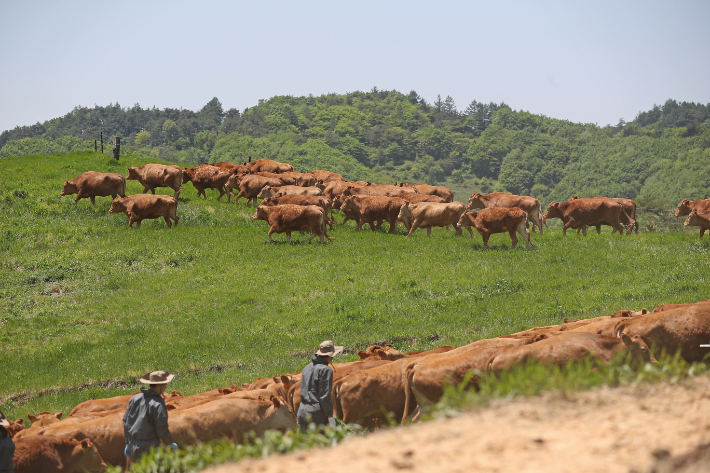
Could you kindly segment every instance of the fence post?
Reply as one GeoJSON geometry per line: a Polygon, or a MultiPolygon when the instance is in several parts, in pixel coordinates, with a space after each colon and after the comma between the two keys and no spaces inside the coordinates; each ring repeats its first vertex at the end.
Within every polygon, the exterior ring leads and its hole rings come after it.
{"type": "Polygon", "coordinates": [[[113,155],[114,159],[119,160],[120,152],[120,138],[121,137],[118,136],[114,137],[113,148],[113,155]]]}
{"type": "Polygon", "coordinates": [[[103,139],[103,132],[102,130],[100,136],[101,148],[101,152],[103,155],[104,150],[103,139]]]}
{"type": "Polygon", "coordinates": [[[95,146],[95,154],[98,150],[98,146],[97,148],[98,144],[97,146],[97,141],[96,139],[94,144],[95,146]]]}

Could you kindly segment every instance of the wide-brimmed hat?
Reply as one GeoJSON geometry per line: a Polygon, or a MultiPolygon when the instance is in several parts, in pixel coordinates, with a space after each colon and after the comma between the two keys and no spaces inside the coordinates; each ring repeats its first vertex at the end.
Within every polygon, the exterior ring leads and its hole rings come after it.
{"type": "Polygon", "coordinates": [[[147,373],[140,380],[140,382],[146,384],[166,384],[171,381],[174,377],[174,375],[166,371],[159,370],[147,373]]]}
{"type": "Polygon", "coordinates": [[[328,356],[333,357],[338,354],[342,352],[344,348],[343,346],[335,346],[332,340],[327,340],[320,343],[319,349],[316,353],[316,355],[323,356],[328,356]]]}
{"type": "Polygon", "coordinates": [[[0,426],[7,427],[11,424],[9,422],[6,418],[2,412],[1,410],[0,412],[0,426]]]}

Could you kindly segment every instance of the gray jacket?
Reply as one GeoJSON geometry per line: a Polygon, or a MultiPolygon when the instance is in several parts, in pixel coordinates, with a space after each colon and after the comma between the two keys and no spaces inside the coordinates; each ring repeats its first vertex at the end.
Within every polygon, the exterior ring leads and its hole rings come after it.
{"type": "Polygon", "coordinates": [[[159,447],[161,439],[165,445],[171,445],[173,441],[168,425],[168,414],[164,399],[154,391],[141,386],[141,393],[131,398],[123,418],[125,440],[129,448],[129,457],[136,458],[149,451],[151,447],[159,447]]]}
{"type": "Polygon", "coordinates": [[[301,379],[301,403],[299,410],[303,409],[305,413],[321,411],[328,417],[333,417],[333,410],[331,396],[333,381],[333,373],[332,369],[324,358],[315,354],[312,359],[312,363],[308,365],[303,369],[301,379]]]}
{"type": "Polygon", "coordinates": [[[13,458],[15,449],[15,445],[9,434],[5,437],[0,437],[0,473],[13,473],[13,458]]]}

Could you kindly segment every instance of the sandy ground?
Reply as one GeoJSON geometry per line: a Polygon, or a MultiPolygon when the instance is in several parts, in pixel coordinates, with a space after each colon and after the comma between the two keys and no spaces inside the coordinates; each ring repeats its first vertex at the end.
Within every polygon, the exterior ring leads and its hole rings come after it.
{"type": "Polygon", "coordinates": [[[332,448],[310,450],[258,460],[248,460],[211,469],[209,473],[278,473],[391,471],[464,473],[479,472],[597,472],[602,473],[675,471],[710,472],[710,447],[702,445],[710,443],[710,377],[703,376],[675,385],[666,383],[598,390],[569,396],[551,395],[517,401],[498,401],[488,407],[474,410],[458,417],[438,420],[378,432],[362,437],[351,438],[332,448]]]}

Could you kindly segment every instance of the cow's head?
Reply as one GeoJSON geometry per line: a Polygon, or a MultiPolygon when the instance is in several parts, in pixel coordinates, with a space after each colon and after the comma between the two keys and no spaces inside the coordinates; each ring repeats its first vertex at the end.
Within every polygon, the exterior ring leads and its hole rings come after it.
{"type": "Polygon", "coordinates": [[[262,205],[259,205],[256,209],[256,210],[253,216],[252,215],[252,220],[267,220],[268,218],[268,214],[267,207],[262,205]]]}
{"type": "Polygon", "coordinates": [[[73,457],[77,459],[77,462],[74,467],[76,471],[83,471],[102,472],[106,470],[106,464],[99,453],[97,447],[88,439],[84,439],[79,442],[75,440],[76,444],[74,448],[73,457]]]}
{"type": "Polygon", "coordinates": [[[10,420],[8,420],[10,425],[6,427],[6,429],[10,435],[10,437],[12,437],[19,432],[23,430],[26,428],[23,424],[24,420],[23,418],[19,418],[14,421],[10,420]]]}
{"type": "Polygon", "coordinates": [[[626,348],[625,352],[631,356],[631,363],[657,363],[657,360],[654,356],[646,343],[639,335],[635,335],[632,337],[622,333],[621,338],[626,348]]]}
{"type": "Polygon", "coordinates": [[[559,208],[559,203],[553,201],[549,204],[547,209],[543,217],[546,219],[555,218],[561,218],[562,214],[559,208]]]}
{"type": "Polygon", "coordinates": [[[341,210],[351,210],[357,212],[358,212],[358,208],[356,204],[355,197],[353,196],[344,196],[341,201],[341,202],[340,206],[341,210]]]}
{"type": "Polygon", "coordinates": [[[58,423],[62,417],[62,412],[57,412],[53,414],[47,411],[43,411],[36,416],[30,413],[27,416],[29,420],[33,422],[33,426],[42,427],[48,426],[55,423],[58,423]]]}
{"type": "Polygon", "coordinates": [[[678,217],[688,215],[691,213],[690,202],[689,200],[685,199],[678,204],[678,206],[674,216],[678,217]]]}
{"type": "Polygon", "coordinates": [[[127,208],[124,201],[122,200],[126,198],[120,198],[118,197],[113,200],[109,210],[110,213],[125,213],[127,208]]]}
{"type": "Polygon", "coordinates": [[[258,195],[258,199],[263,199],[268,197],[272,197],[277,193],[271,188],[273,187],[268,185],[264,187],[258,195]]]}
{"type": "Polygon", "coordinates": [[[398,213],[397,221],[402,223],[409,231],[413,223],[413,215],[411,210],[409,206],[409,202],[405,202],[400,208],[399,215],[398,213]]]}
{"type": "Polygon", "coordinates": [[[477,215],[477,212],[464,212],[461,216],[458,221],[458,225],[461,226],[467,227],[474,226],[474,222],[477,215]]]}
{"type": "Polygon", "coordinates": [[[483,194],[477,193],[472,193],[466,205],[467,210],[479,208],[486,208],[485,204],[481,198],[483,194]]]}
{"type": "Polygon", "coordinates": [[[70,195],[75,194],[77,191],[77,187],[72,181],[68,180],[64,183],[61,193],[61,196],[70,195]]]}
{"type": "Polygon", "coordinates": [[[182,174],[182,183],[184,184],[191,181],[193,175],[195,171],[192,169],[184,168],[182,174]]]}
{"type": "Polygon", "coordinates": [[[274,206],[279,204],[275,201],[274,202],[274,198],[268,197],[270,198],[265,198],[261,203],[261,205],[270,206],[274,206]]]}
{"type": "Polygon", "coordinates": [[[138,180],[139,178],[139,174],[137,169],[134,165],[128,168],[128,173],[126,177],[127,180],[138,180]]]}
{"type": "Polygon", "coordinates": [[[684,226],[700,226],[703,222],[704,219],[699,215],[697,210],[692,210],[688,215],[688,217],[684,223],[684,226]]]}

